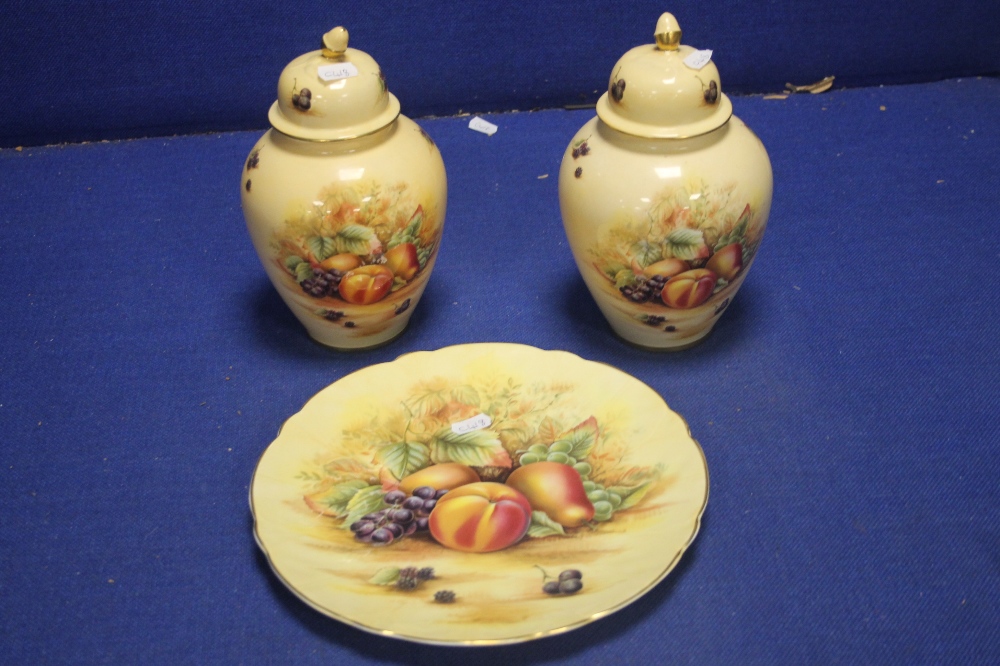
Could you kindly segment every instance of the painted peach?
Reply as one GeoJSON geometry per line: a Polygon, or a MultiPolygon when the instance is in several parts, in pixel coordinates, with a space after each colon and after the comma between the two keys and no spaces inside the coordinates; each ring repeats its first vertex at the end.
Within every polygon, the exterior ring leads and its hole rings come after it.
{"type": "Polygon", "coordinates": [[[362,265],[362,260],[356,255],[348,253],[342,253],[331,256],[319,263],[320,267],[326,270],[337,270],[342,272],[346,272],[357,268],[362,265]]]}
{"type": "Polygon", "coordinates": [[[675,258],[667,258],[653,263],[643,269],[643,274],[648,277],[652,277],[658,275],[669,278],[680,273],[690,269],[688,262],[675,258]]]}
{"type": "Polygon", "coordinates": [[[553,520],[566,527],[576,527],[582,525],[593,518],[594,508],[588,497],[579,473],[571,466],[555,462],[542,461],[525,465],[513,471],[506,481],[507,485],[521,492],[528,500],[533,510],[543,511],[553,520]]]}
{"type": "Polygon", "coordinates": [[[476,471],[465,465],[457,463],[440,463],[415,472],[403,478],[399,483],[398,489],[410,495],[417,487],[428,486],[438,490],[451,490],[467,484],[479,482],[480,478],[476,471]]]}
{"type": "Polygon", "coordinates": [[[705,268],[713,272],[718,276],[728,281],[732,281],[742,268],[743,263],[743,249],[741,244],[737,242],[725,246],[719,249],[708,261],[705,268]]]}
{"type": "Polygon", "coordinates": [[[402,243],[385,252],[386,266],[397,276],[408,281],[412,279],[420,269],[419,262],[416,246],[412,243],[402,243]]]}
{"type": "Polygon", "coordinates": [[[492,482],[479,482],[461,486],[449,492],[439,499],[429,518],[430,533],[441,545],[456,550],[473,553],[484,553],[500,550],[516,543],[522,539],[530,526],[532,507],[524,496],[512,487],[492,482]]]}
{"type": "Polygon", "coordinates": [[[679,274],[669,279],[661,291],[661,298],[666,305],[674,308],[685,309],[695,307],[703,303],[712,295],[717,279],[716,273],[706,269],[693,269],[679,274]]]}
{"type": "Polygon", "coordinates": [[[394,279],[392,271],[381,265],[363,265],[344,274],[339,286],[339,293],[344,300],[352,304],[365,305],[379,301],[389,293],[394,279]]]}

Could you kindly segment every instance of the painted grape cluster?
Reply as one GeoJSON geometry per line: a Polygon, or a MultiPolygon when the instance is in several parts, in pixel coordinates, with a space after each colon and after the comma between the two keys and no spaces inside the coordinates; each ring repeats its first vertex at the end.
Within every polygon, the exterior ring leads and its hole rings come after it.
{"type": "Polygon", "coordinates": [[[386,545],[417,532],[427,532],[429,517],[437,502],[448,490],[437,491],[429,486],[422,486],[415,489],[411,495],[397,489],[387,492],[382,498],[387,507],[363,516],[348,526],[358,541],[375,545],[386,545]]]}
{"type": "Polygon", "coordinates": [[[559,441],[549,445],[539,444],[532,445],[528,450],[519,457],[519,462],[521,466],[543,461],[560,463],[570,466],[579,473],[581,477],[586,478],[590,473],[592,469],[591,465],[584,461],[580,461],[571,455],[574,446],[569,442],[559,441]]]}

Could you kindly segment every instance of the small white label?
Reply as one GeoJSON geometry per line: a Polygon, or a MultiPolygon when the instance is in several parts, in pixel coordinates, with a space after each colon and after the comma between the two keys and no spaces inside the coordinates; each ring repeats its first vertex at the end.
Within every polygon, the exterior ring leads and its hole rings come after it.
{"type": "Polygon", "coordinates": [[[320,66],[317,70],[320,79],[326,82],[353,77],[358,75],[358,69],[353,63],[347,62],[343,62],[320,66]]]}
{"type": "Polygon", "coordinates": [[[697,50],[685,57],[683,62],[689,67],[698,70],[704,67],[711,59],[713,52],[712,50],[697,50]]]}
{"type": "Polygon", "coordinates": [[[483,133],[491,136],[497,132],[498,126],[493,124],[478,117],[473,117],[469,123],[469,128],[475,131],[483,133]]]}
{"type": "Polygon", "coordinates": [[[491,418],[487,415],[482,413],[474,417],[458,422],[452,424],[451,429],[456,434],[463,434],[479,430],[488,427],[492,424],[491,418]]]}

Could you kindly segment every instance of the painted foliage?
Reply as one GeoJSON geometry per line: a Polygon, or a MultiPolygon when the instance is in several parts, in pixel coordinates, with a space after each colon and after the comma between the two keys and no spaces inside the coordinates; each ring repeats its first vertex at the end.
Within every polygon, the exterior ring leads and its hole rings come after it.
{"type": "Polygon", "coordinates": [[[358,544],[384,546],[414,535],[442,547],[469,552],[489,552],[515,545],[519,540],[586,534],[640,503],[657,481],[662,470],[657,466],[629,465],[628,444],[610,427],[574,409],[571,385],[526,383],[507,377],[456,384],[444,379],[419,382],[400,405],[377,413],[338,434],[337,455],[327,460],[320,459],[302,471],[304,501],[310,508],[352,531],[358,544]]]}
{"type": "Polygon", "coordinates": [[[353,185],[336,184],[323,189],[312,202],[300,205],[288,214],[280,231],[276,233],[271,243],[274,259],[281,268],[318,307],[315,313],[324,317],[344,305],[372,305],[423,280],[439,242],[442,225],[436,211],[419,200],[405,183],[386,185],[373,181],[360,181],[353,185]]]}
{"type": "Polygon", "coordinates": [[[707,188],[701,183],[691,183],[686,187],[663,189],[642,213],[623,212],[605,228],[594,245],[589,248],[593,266],[628,302],[653,306],[637,310],[637,318],[663,318],[654,312],[659,310],[696,308],[713,300],[721,301],[728,297],[729,286],[740,278],[755,257],[764,229],[755,209],[750,203],[736,200],[733,195],[735,187],[707,188]]]}
{"type": "Polygon", "coordinates": [[[308,603],[330,616],[372,632],[434,643],[497,643],[527,640],[591,621],[639,597],[670,570],[694,536],[707,499],[707,473],[703,455],[684,424],[650,388],[618,370],[561,352],[548,352],[518,345],[482,344],[415,353],[347,375],[317,395],[287,422],[258,465],[251,492],[257,538],[279,578],[308,603]]]}

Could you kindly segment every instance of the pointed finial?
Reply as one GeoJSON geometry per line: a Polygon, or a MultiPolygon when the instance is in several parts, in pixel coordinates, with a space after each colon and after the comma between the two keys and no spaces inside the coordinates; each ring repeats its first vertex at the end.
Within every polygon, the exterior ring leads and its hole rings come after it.
{"type": "Polygon", "coordinates": [[[655,37],[658,49],[663,50],[670,51],[678,49],[681,41],[681,30],[677,21],[673,15],[669,13],[665,13],[660,16],[656,26],[655,37]]]}

